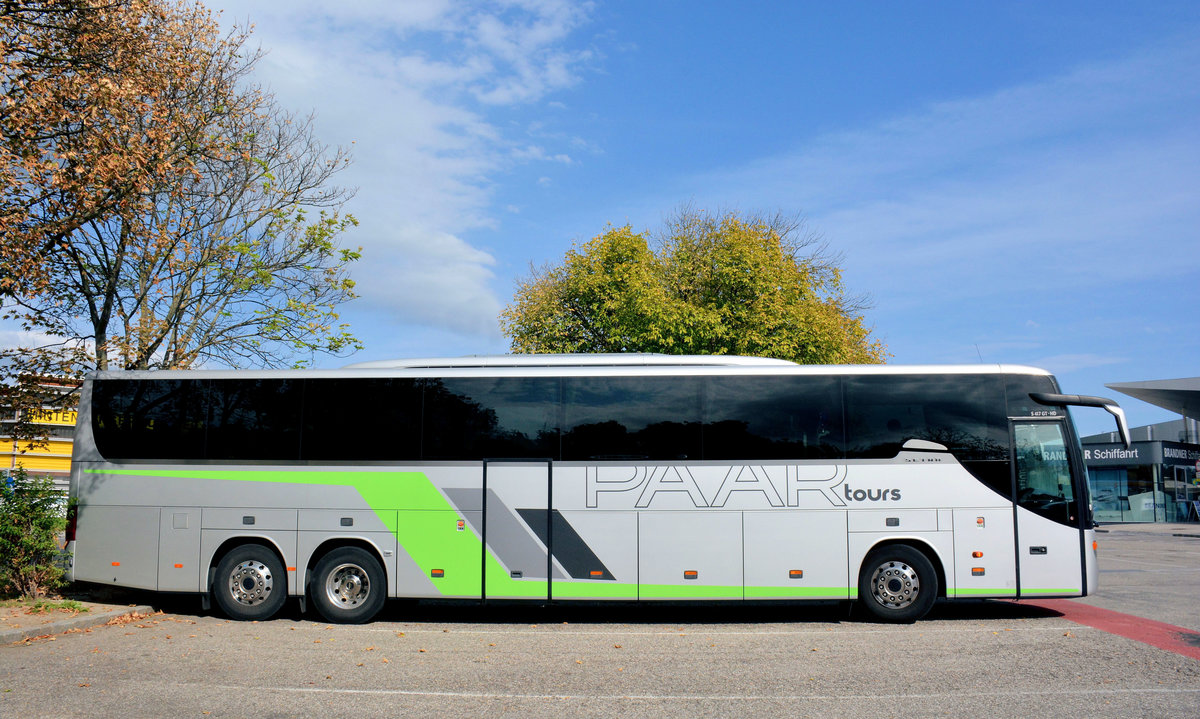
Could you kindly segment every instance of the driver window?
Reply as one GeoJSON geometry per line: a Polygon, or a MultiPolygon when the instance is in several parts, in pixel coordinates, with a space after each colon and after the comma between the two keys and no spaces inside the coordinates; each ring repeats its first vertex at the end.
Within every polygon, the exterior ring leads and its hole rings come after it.
{"type": "Polygon", "coordinates": [[[1019,505],[1040,515],[1064,524],[1074,525],[1077,517],[1070,464],[1061,426],[1058,422],[1029,422],[1014,424],[1017,475],[1016,479],[1017,501],[1019,505]]]}

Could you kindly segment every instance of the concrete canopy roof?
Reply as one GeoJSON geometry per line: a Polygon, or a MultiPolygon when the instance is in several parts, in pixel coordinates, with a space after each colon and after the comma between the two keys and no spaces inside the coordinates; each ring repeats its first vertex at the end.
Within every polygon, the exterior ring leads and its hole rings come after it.
{"type": "Polygon", "coordinates": [[[1200,377],[1179,379],[1105,384],[1106,387],[1193,419],[1200,419],[1200,377]]]}

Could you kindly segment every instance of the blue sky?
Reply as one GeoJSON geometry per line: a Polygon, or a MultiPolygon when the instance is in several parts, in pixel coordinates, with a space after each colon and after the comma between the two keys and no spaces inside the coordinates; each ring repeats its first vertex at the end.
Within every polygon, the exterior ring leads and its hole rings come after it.
{"type": "MultiPolygon", "coordinates": [[[[320,135],[329,144],[352,145],[356,163],[342,178],[359,192],[348,208],[362,223],[344,239],[367,253],[355,273],[362,296],[343,311],[367,347],[351,360],[323,358],[318,367],[382,358],[504,352],[495,315],[511,298],[516,277],[617,223],[649,230],[684,202],[707,209],[800,213],[843,256],[847,287],[874,299],[867,319],[898,363],[1006,362],[1043,366],[1057,374],[1068,393],[1109,394],[1105,382],[1197,376],[1200,211],[1200,4],[1192,2],[817,3],[783,2],[512,2],[268,0],[224,5],[223,23],[255,23],[255,40],[269,52],[256,76],[290,109],[315,111],[320,135]]],[[[1134,424],[1170,419],[1170,413],[1121,396],[1134,424]]],[[[1084,432],[1108,430],[1110,421],[1100,411],[1075,413],[1084,432]]]]}

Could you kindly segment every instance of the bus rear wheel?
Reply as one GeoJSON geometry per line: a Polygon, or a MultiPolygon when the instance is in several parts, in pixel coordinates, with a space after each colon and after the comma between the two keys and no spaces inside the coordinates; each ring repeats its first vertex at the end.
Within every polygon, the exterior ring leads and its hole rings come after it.
{"type": "Polygon", "coordinates": [[[908,545],[898,544],[880,548],[870,552],[860,568],[859,585],[859,601],[875,618],[888,622],[913,622],[927,614],[936,600],[938,592],[938,578],[933,566],[924,553],[908,545]]]}
{"type": "Polygon", "coordinates": [[[377,559],[370,553],[358,547],[342,547],[330,551],[316,564],[309,588],[312,601],[319,614],[328,621],[336,623],[364,623],[374,617],[383,606],[386,596],[386,577],[377,559]]]}
{"type": "Polygon", "coordinates": [[[212,589],[217,603],[224,613],[234,620],[266,620],[278,612],[286,599],[287,581],[283,565],[275,553],[268,547],[258,544],[248,544],[237,547],[225,555],[218,564],[212,589]]]}

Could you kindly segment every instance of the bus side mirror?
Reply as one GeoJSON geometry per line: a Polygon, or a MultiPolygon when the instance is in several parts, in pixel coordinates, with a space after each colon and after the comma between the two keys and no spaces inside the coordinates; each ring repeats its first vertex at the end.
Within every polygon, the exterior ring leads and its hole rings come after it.
{"type": "Polygon", "coordinates": [[[1045,393],[1029,393],[1031,398],[1042,404],[1061,406],[1082,406],[1102,408],[1114,416],[1123,443],[1127,450],[1131,445],[1131,436],[1123,409],[1113,400],[1102,397],[1045,393]]]}

